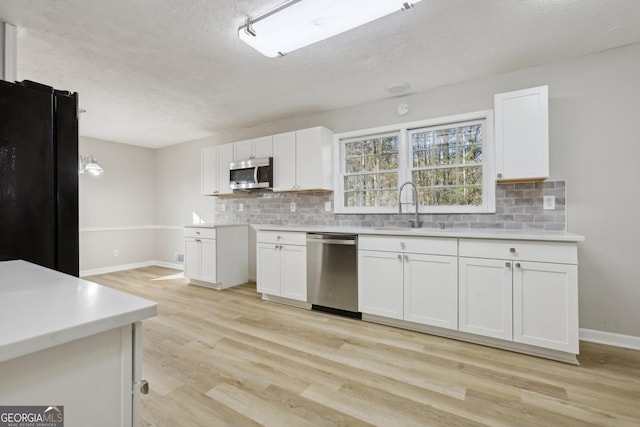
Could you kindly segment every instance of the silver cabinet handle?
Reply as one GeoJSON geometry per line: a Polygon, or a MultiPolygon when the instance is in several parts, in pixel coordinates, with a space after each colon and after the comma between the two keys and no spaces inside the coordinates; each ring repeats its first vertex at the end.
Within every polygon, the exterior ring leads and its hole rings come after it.
{"type": "Polygon", "coordinates": [[[510,268],[511,268],[511,264],[510,262],[506,262],[505,265],[505,267],[510,268]]]}
{"type": "Polygon", "coordinates": [[[406,247],[405,242],[401,242],[400,244],[402,249],[406,249],[406,247]]]}
{"type": "Polygon", "coordinates": [[[200,232],[198,231],[195,233],[198,235],[200,235],[200,232]]]}
{"type": "Polygon", "coordinates": [[[497,176],[498,178],[502,178],[503,176],[503,174],[502,173],[498,173],[497,176]]]}
{"type": "Polygon", "coordinates": [[[280,240],[281,238],[282,237],[278,235],[277,238],[277,240],[280,240]]]}
{"type": "Polygon", "coordinates": [[[407,256],[405,253],[404,258],[405,262],[408,262],[409,260],[408,254],[407,256]]]}
{"type": "Polygon", "coordinates": [[[397,259],[400,261],[402,261],[402,256],[401,254],[397,254],[397,259]]]}
{"type": "Polygon", "coordinates": [[[516,263],[515,266],[516,268],[520,268],[521,266],[521,264],[520,263],[516,263]]]}
{"type": "Polygon", "coordinates": [[[515,253],[516,252],[516,248],[512,248],[514,247],[510,248],[510,253],[515,253]]]}
{"type": "Polygon", "coordinates": [[[213,191],[213,194],[219,194],[219,192],[220,191],[217,190],[213,191]]]}
{"type": "Polygon", "coordinates": [[[145,395],[149,393],[149,384],[147,380],[143,379],[141,379],[138,384],[139,384],[140,388],[140,392],[145,395]]]}
{"type": "Polygon", "coordinates": [[[199,239],[194,240],[198,243],[201,243],[201,240],[199,239]]]}

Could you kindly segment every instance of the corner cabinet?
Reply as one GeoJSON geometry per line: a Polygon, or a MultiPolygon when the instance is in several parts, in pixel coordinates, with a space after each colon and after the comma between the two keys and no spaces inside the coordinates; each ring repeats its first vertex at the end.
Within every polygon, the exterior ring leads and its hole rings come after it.
{"type": "Polygon", "coordinates": [[[214,288],[220,290],[248,282],[248,225],[234,225],[234,226],[204,227],[185,227],[185,247],[184,276],[189,279],[192,284],[214,288]]]}
{"type": "Polygon", "coordinates": [[[496,163],[496,180],[518,180],[545,179],[549,177],[549,147],[548,102],[548,85],[534,88],[494,95],[496,163]]]}
{"type": "Polygon", "coordinates": [[[256,238],[257,244],[256,262],[257,284],[257,291],[267,295],[286,298],[292,300],[306,302],[307,298],[306,277],[306,232],[292,232],[258,231],[256,238]]]}
{"type": "Polygon", "coordinates": [[[359,237],[359,275],[358,280],[359,302],[359,312],[450,329],[458,329],[457,268],[457,239],[407,237],[373,236],[364,235],[359,237]]]}
{"type": "Polygon", "coordinates": [[[273,136],[274,180],[274,191],[333,190],[333,169],[332,162],[333,132],[322,126],[279,134],[273,136]]]}
{"type": "Polygon", "coordinates": [[[577,248],[575,243],[565,242],[552,242],[482,240],[460,239],[459,245],[460,263],[460,331],[467,332],[570,353],[577,354],[579,349],[578,324],[577,248]]]}
{"type": "Polygon", "coordinates": [[[202,150],[201,157],[201,195],[227,195],[233,193],[229,185],[229,164],[233,161],[234,149],[233,144],[226,144],[208,148],[202,150]]]}

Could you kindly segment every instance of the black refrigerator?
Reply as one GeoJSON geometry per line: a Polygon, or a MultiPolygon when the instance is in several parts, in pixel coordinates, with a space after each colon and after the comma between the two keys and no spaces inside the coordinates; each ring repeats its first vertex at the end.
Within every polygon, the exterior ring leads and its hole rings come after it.
{"type": "Polygon", "coordinates": [[[11,83],[0,80],[0,259],[21,259],[76,276],[79,272],[78,182],[78,94],[56,90],[49,86],[29,81],[11,83]]]}

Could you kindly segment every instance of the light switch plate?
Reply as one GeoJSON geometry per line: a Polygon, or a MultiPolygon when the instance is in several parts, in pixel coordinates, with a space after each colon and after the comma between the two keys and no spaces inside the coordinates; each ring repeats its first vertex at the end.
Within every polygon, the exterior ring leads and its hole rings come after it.
{"type": "Polygon", "coordinates": [[[325,203],[325,211],[327,212],[331,212],[331,203],[332,202],[328,201],[326,202],[325,203]]]}
{"type": "Polygon", "coordinates": [[[223,212],[227,211],[226,210],[226,204],[224,203],[222,203],[220,207],[220,210],[223,212]]]}
{"type": "Polygon", "coordinates": [[[238,208],[239,212],[243,212],[244,210],[244,208],[243,203],[240,203],[238,208]]]}
{"type": "Polygon", "coordinates": [[[555,208],[555,196],[551,195],[553,196],[544,196],[543,199],[543,210],[554,210],[555,208]]]}
{"type": "Polygon", "coordinates": [[[291,212],[295,212],[296,210],[296,206],[295,202],[292,202],[290,206],[290,210],[291,212]]]}

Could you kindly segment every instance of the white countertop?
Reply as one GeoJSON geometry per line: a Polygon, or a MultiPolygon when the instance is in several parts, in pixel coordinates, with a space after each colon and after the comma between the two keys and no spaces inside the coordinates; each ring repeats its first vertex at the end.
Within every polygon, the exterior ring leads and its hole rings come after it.
{"type": "Polygon", "coordinates": [[[411,228],[377,227],[329,226],[299,225],[283,226],[285,225],[252,224],[251,226],[257,230],[316,232],[326,232],[345,233],[365,235],[387,235],[433,237],[465,238],[482,239],[524,240],[545,241],[572,242],[584,241],[584,236],[568,232],[550,231],[540,231],[532,230],[528,231],[506,230],[474,229],[446,229],[424,228],[413,229],[411,228]]]}
{"type": "Polygon", "coordinates": [[[222,224],[206,223],[204,224],[192,224],[184,225],[185,228],[214,228],[233,227],[248,226],[248,224],[222,224]]]}
{"type": "Polygon", "coordinates": [[[157,315],[157,303],[65,274],[23,261],[0,261],[0,362],[133,323],[157,315]]]}

